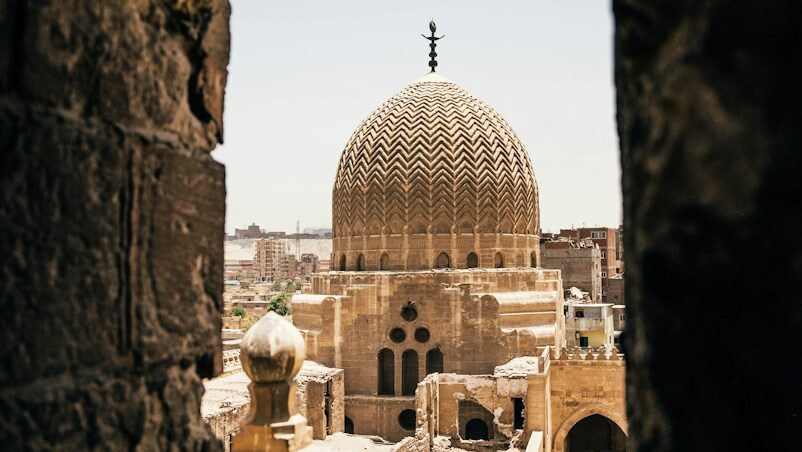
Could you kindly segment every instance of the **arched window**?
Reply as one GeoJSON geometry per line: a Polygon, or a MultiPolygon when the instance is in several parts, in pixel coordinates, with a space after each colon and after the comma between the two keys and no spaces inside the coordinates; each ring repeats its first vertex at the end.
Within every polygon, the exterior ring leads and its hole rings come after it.
{"type": "Polygon", "coordinates": [[[357,271],[364,271],[365,269],[365,260],[364,256],[361,252],[358,256],[357,261],[357,271]]]}
{"type": "Polygon", "coordinates": [[[475,268],[479,267],[479,262],[478,255],[474,252],[470,252],[467,256],[467,268],[475,268]]]}
{"type": "Polygon", "coordinates": [[[530,266],[533,268],[537,267],[537,259],[536,254],[535,252],[531,252],[530,257],[530,266]]]}
{"type": "Polygon", "coordinates": [[[486,422],[481,419],[475,418],[468,421],[465,428],[465,440],[489,440],[488,430],[488,426],[486,422]]]}
{"type": "Polygon", "coordinates": [[[494,264],[495,268],[504,268],[505,264],[504,261],[504,257],[503,253],[499,252],[495,252],[494,264]]]}
{"type": "Polygon", "coordinates": [[[414,395],[418,382],[418,371],[419,367],[418,358],[418,353],[412,349],[408,349],[402,353],[402,395],[414,395]]]}
{"type": "Polygon", "coordinates": [[[394,380],[394,353],[389,349],[382,349],[378,355],[378,395],[395,395],[394,380]]]}
{"type": "Polygon", "coordinates": [[[355,434],[354,426],[353,422],[350,418],[346,416],[344,419],[344,433],[353,434],[355,434]]]}
{"type": "Polygon", "coordinates": [[[340,258],[339,265],[339,270],[341,271],[345,271],[346,269],[346,255],[344,254],[342,254],[340,258]]]}
{"type": "Polygon", "coordinates": [[[380,270],[390,270],[389,256],[387,253],[383,253],[380,258],[380,270]]]}
{"type": "Polygon", "coordinates": [[[444,269],[445,268],[449,268],[451,267],[450,258],[448,254],[444,252],[442,252],[437,256],[436,263],[436,268],[444,269]]]}
{"type": "Polygon", "coordinates": [[[443,354],[439,348],[435,348],[428,351],[426,355],[426,374],[436,373],[440,373],[444,372],[443,365],[443,354]]]}

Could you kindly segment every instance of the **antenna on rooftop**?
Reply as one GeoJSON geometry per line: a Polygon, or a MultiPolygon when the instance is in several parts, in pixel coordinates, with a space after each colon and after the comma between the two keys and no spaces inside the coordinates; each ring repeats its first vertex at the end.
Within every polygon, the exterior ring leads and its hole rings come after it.
{"type": "Polygon", "coordinates": [[[296,262],[300,262],[301,253],[300,252],[300,220],[297,220],[296,225],[296,262]]]}

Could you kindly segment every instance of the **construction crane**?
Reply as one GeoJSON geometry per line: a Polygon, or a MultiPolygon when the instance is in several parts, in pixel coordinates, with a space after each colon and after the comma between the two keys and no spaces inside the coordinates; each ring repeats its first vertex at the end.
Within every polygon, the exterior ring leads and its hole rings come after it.
{"type": "Polygon", "coordinates": [[[301,221],[297,220],[296,225],[296,262],[300,262],[301,258],[300,241],[300,222],[301,221]]]}

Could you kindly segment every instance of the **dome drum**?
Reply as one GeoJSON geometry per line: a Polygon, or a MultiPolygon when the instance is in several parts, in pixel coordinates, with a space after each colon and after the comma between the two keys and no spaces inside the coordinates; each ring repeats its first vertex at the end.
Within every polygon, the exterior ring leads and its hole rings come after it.
{"type": "Polygon", "coordinates": [[[452,237],[449,233],[436,236],[410,236],[403,240],[401,236],[377,237],[338,237],[333,239],[333,271],[360,271],[358,264],[362,255],[365,271],[414,271],[441,268],[437,261],[442,252],[447,254],[449,264],[447,268],[464,269],[473,267],[469,262],[469,254],[474,253],[478,259],[477,268],[496,268],[496,254],[501,253],[505,268],[539,266],[539,237],[531,235],[489,234],[481,235],[465,234],[452,237]],[[384,267],[382,267],[382,256],[384,256],[384,267]],[[345,267],[341,265],[344,261],[345,267]]]}

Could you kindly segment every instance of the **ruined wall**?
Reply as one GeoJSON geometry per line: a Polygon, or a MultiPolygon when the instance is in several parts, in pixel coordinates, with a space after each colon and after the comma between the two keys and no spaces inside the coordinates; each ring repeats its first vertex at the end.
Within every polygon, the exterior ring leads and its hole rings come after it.
{"type": "Polygon", "coordinates": [[[631,450],[802,450],[799,409],[802,399],[800,366],[788,365],[789,345],[797,343],[802,314],[800,269],[802,241],[791,239],[799,235],[802,212],[802,130],[799,126],[802,109],[798,94],[802,91],[799,27],[802,11],[797,2],[759,1],[656,2],[644,0],[614,0],[615,21],[616,83],[623,183],[628,317],[625,345],[627,352],[631,450]],[[755,312],[756,300],[765,300],[766,321],[744,313],[755,312]],[[710,328],[711,318],[727,329],[710,328]],[[682,350],[681,365],[677,365],[677,350],[682,350]],[[711,299],[727,303],[726,311],[711,299]]]}
{"type": "Polygon", "coordinates": [[[305,361],[303,366],[294,379],[297,385],[296,396],[296,406],[298,413],[305,417],[308,425],[312,427],[314,439],[325,439],[327,435],[344,431],[344,417],[345,407],[343,370],[325,367],[311,361],[305,361]]]}
{"type": "Polygon", "coordinates": [[[464,440],[465,424],[473,418],[479,418],[487,423],[491,439],[498,445],[510,443],[514,436],[514,427],[513,398],[524,398],[527,390],[526,378],[522,375],[514,378],[500,378],[489,375],[470,376],[451,374],[430,375],[422,385],[429,385],[431,390],[419,392],[419,397],[428,397],[426,406],[432,406],[431,412],[425,422],[432,424],[433,437],[438,435],[449,436],[458,444],[460,436],[464,440]]]}
{"type": "Polygon", "coordinates": [[[213,436],[200,419],[201,377],[209,377],[222,370],[220,331],[221,327],[225,192],[223,168],[208,153],[222,138],[222,112],[229,44],[227,0],[169,1],[122,0],[103,2],[9,0],[0,3],[0,150],[0,283],[0,443],[11,449],[60,449],[109,448],[154,450],[216,448],[213,436]]]}

